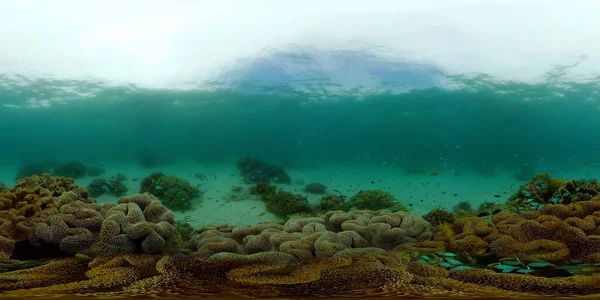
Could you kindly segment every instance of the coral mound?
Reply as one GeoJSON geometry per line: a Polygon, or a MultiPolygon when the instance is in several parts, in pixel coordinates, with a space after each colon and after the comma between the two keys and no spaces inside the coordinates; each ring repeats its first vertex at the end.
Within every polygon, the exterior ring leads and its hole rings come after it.
{"type": "Polygon", "coordinates": [[[307,184],[304,188],[304,191],[309,193],[320,194],[325,194],[327,188],[324,184],[318,183],[309,183],[311,184],[307,184]]]}
{"type": "Polygon", "coordinates": [[[538,211],[530,211],[522,213],[501,213],[493,217],[493,224],[484,219],[474,218],[457,219],[454,223],[446,223],[435,227],[433,231],[434,241],[443,242],[445,250],[466,253],[472,256],[492,256],[497,259],[506,258],[516,258],[523,262],[541,261],[559,264],[564,264],[571,260],[578,259],[591,263],[598,263],[600,250],[600,195],[589,201],[581,201],[567,205],[561,204],[547,204],[538,211]]]}
{"type": "Polygon", "coordinates": [[[180,178],[173,176],[168,176],[162,173],[154,173],[149,176],[144,178],[141,183],[140,193],[150,193],[160,199],[165,206],[174,211],[189,211],[192,207],[192,200],[202,194],[199,189],[193,186],[188,182],[180,178]]]}
{"type": "Polygon", "coordinates": [[[249,184],[252,183],[280,183],[291,184],[291,178],[283,168],[274,165],[268,164],[255,158],[247,156],[238,158],[237,166],[240,171],[245,183],[249,184]]]}
{"type": "Polygon", "coordinates": [[[141,252],[146,253],[168,252],[179,248],[180,236],[174,225],[173,214],[153,196],[149,194],[138,194],[120,199],[118,204],[96,204],[93,198],[88,198],[86,190],[74,184],[72,178],[57,178],[46,174],[42,176],[32,176],[21,179],[15,186],[0,194],[0,261],[6,261],[12,258],[22,259],[32,255],[36,257],[44,257],[44,252],[48,255],[56,255],[57,251],[63,254],[73,254],[81,252],[94,256],[141,252]],[[28,245],[40,250],[15,252],[15,249],[28,249],[28,245]]]}
{"type": "Polygon", "coordinates": [[[363,190],[352,197],[351,201],[356,208],[360,210],[376,210],[387,209],[407,211],[405,207],[401,205],[399,201],[397,201],[391,193],[385,191],[379,190],[363,190]]]}
{"type": "Polygon", "coordinates": [[[324,218],[315,217],[311,218],[292,218],[283,225],[268,223],[263,223],[250,227],[233,227],[224,225],[208,226],[195,231],[189,244],[191,250],[201,257],[210,257],[213,253],[226,252],[241,254],[249,254],[265,252],[282,252],[291,255],[295,260],[304,261],[325,257],[329,257],[345,249],[374,247],[387,250],[392,250],[404,245],[429,240],[431,236],[427,223],[422,219],[414,215],[403,212],[391,213],[387,211],[359,211],[348,213],[336,211],[327,213],[324,218]]]}
{"type": "Polygon", "coordinates": [[[56,166],[52,173],[56,176],[61,176],[70,177],[76,179],[83,177],[87,174],[87,167],[81,162],[72,161],[56,166]]]}
{"type": "Polygon", "coordinates": [[[93,249],[94,255],[109,256],[114,256],[120,254],[133,253],[140,250],[145,253],[155,253],[177,249],[180,237],[176,229],[173,214],[153,196],[147,193],[145,194],[137,194],[131,197],[123,197],[119,199],[119,204],[107,210],[99,232],[99,242],[94,245],[93,249]]]}

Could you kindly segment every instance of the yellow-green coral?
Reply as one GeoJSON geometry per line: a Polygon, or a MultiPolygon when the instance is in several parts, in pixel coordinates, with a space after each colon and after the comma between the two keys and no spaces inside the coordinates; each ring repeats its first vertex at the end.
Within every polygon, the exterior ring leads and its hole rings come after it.
{"type": "Polygon", "coordinates": [[[444,223],[452,223],[455,221],[456,217],[452,212],[445,210],[437,208],[435,208],[422,217],[424,218],[423,219],[429,222],[434,227],[444,223]]]}
{"type": "MultiPolygon", "coordinates": [[[[356,208],[362,210],[377,210],[389,208],[399,203],[391,193],[385,191],[379,190],[363,190],[353,196],[351,200],[356,208]]],[[[397,210],[403,210],[402,208],[397,210]]]]}
{"type": "Polygon", "coordinates": [[[173,176],[168,176],[162,173],[154,173],[149,176],[144,178],[141,184],[140,193],[150,193],[160,199],[162,203],[170,209],[176,211],[189,211],[192,207],[192,199],[201,195],[200,190],[196,187],[193,186],[188,182],[180,178],[173,176]]]}

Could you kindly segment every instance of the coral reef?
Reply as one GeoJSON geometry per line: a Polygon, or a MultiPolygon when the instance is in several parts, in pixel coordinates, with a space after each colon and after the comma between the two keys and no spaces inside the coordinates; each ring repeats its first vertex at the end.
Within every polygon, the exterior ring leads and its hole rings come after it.
{"type": "Polygon", "coordinates": [[[67,207],[75,202],[90,205],[95,202],[94,198],[89,198],[86,190],[74,184],[73,178],[59,178],[53,177],[47,174],[40,176],[33,176],[20,179],[16,185],[0,194],[0,262],[9,259],[18,243],[29,240],[36,228],[36,224],[47,220],[63,206],[67,207]]]}
{"type": "MultiPolygon", "coordinates": [[[[391,212],[387,210],[329,211],[321,217],[290,218],[284,224],[262,223],[253,226],[207,225],[195,230],[185,221],[174,222],[173,213],[155,197],[148,193],[119,198],[118,203],[96,204],[84,189],[75,185],[72,178],[58,178],[46,174],[23,178],[13,187],[0,190],[0,298],[5,299],[86,297],[117,298],[340,298],[467,298],[512,299],[568,297],[572,299],[596,299],[600,293],[600,196],[568,203],[547,203],[537,209],[519,213],[505,212],[478,217],[466,217],[444,222],[432,229],[425,219],[406,212],[391,212]]],[[[266,201],[299,196],[280,191],[265,182],[249,189],[266,201]]],[[[556,192],[568,185],[568,180],[551,187],[556,192]]],[[[496,204],[489,203],[482,209],[498,211],[496,204]]],[[[156,189],[153,181],[163,177],[159,176],[143,186],[156,189]]],[[[342,196],[326,195],[335,204],[342,196]]]]}
{"type": "Polygon", "coordinates": [[[423,219],[430,223],[433,227],[446,223],[454,223],[456,216],[452,212],[445,210],[437,208],[435,208],[422,217],[424,218],[423,219]]]}
{"type": "Polygon", "coordinates": [[[458,203],[453,207],[453,212],[456,216],[460,217],[471,216],[475,214],[476,214],[475,211],[472,207],[470,202],[466,201],[462,201],[458,203]]]}
{"type": "Polygon", "coordinates": [[[310,183],[304,187],[304,191],[308,193],[321,194],[325,194],[327,188],[324,184],[318,183],[310,183]]]}
{"type": "Polygon", "coordinates": [[[103,178],[99,178],[90,182],[87,189],[92,197],[97,197],[107,192],[113,194],[118,197],[124,196],[128,190],[128,189],[122,182],[115,179],[111,179],[107,180],[103,178]]]}
{"type": "Polygon", "coordinates": [[[80,178],[85,176],[87,172],[87,167],[81,162],[72,161],[68,162],[59,165],[55,167],[52,173],[53,175],[58,176],[70,177],[76,179],[80,178]]]}
{"type": "Polygon", "coordinates": [[[137,194],[131,197],[121,197],[117,205],[107,203],[102,205],[95,203],[94,198],[87,198],[87,192],[74,184],[72,178],[58,178],[45,174],[41,176],[34,176],[23,178],[13,187],[6,192],[0,194],[0,261],[11,259],[24,259],[30,256],[39,257],[44,255],[73,254],[80,252],[95,256],[102,255],[113,255],[138,252],[150,253],[171,251],[179,247],[180,236],[174,226],[173,214],[153,196],[149,194],[137,194]]]}
{"type": "Polygon", "coordinates": [[[390,209],[396,211],[407,211],[407,209],[400,204],[391,193],[385,191],[379,190],[362,190],[352,197],[351,202],[357,209],[362,210],[371,210],[390,209]]]}
{"type": "Polygon", "coordinates": [[[245,184],[256,183],[271,183],[269,182],[291,184],[291,179],[284,169],[275,165],[271,165],[252,157],[245,156],[239,158],[237,162],[237,166],[243,176],[245,184]]]}
{"type": "Polygon", "coordinates": [[[516,193],[510,196],[507,202],[507,206],[514,212],[524,212],[530,210],[536,210],[546,204],[568,204],[579,201],[586,201],[591,199],[600,192],[600,183],[593,179],[588,181],[582,180],[565,180],[557,178],[552,179],[548,173],[544,173],[537,175],[526,184],[520,187],[516,193]]]}
{"type": "Polygon", "coordinates": [[[142,179],[140,193],[150,193],[158,197],[165,206],[174,211],[186,211],[192,209],[192,200],[202,194],[197,187],[192,186],[189,182],[174,176],[168,176],[162,173],[154,173],[149,176],[142,179]]]}
{"type": "Polygon", "coordinates": [[[267,201],[273,197],[277,192],[277,186],[266,183],[257,183],[249,188],[249,194],[261,196],[263,200],[267,201]]]}
{"type": "Polygon", "coordinates": [[[306,218],[292,218],[283,225],[268,223],[264,223],[251,227],[234,227],[223,225],[208,226],[194,231],[194,235],[190,241],[190,248],[197,256],[208,257],[219,252],[229,252],[241,254],[252,254],[264,252],[282,252],[292,256],[301,261],[306,261],[324,257],[330,257],[345,249],[374,247],[387,250],[392,250],[406,244],[429,240],[431,235],[428,225],[424,220],[414,215],[404,212],[391,213],[387,211],[357,211],[349,213],[337,211],[329,212],[322,218],[318,217],[306,218]]]}
{"type": "Polygon", "coordinates": [[[108,209],[104,215],[99,234],[99,241],[93,245],[92,252],[97,256],[113,256],[123,254],[133,253],[140,250],[144,253],[172,252],[178,249],[181,238],[175,226],[173,213],[161,204],[159,200],[150,194],[146,193],[120,198],[117,205],[108,209]]]}
{"type": "Polygon", "coordinates": [[[307,200],[305,196],[294,194],[287,192],[283,191],[279,191],[274,195],[270,199],[266,200],[266,207],[268,211],[279,216],[285,216],[293,213],[302,212],[311,212],[311,207],[307,200]]]}
{"type": "Polygon", "coordinates": [[[600,253],[600,196],[596,196],[593,200],[576,202],[568,205],[560,204],[549,204],[545,205],[537,211],[531,211],[520,213],[501,213],[493,217],[492,224],[481,218],[471,218],[459,219],[452,223],[444,223],[433,229],[434,241],[443,242],[446,250],[466,253],[472,256],[486,257],[491,256],[498,260],[504,258],[515,258],[525,263],[540,261],[559,264],[564,264],[572,260],[580,259],[589,263],[600,263],[597,253],[600,253]]]}
{"type": "Polygon", "coordinates": [[[183,242],[186,242],[190,240],[193,234],[194,229],[188,222],[184,221],[176,221],[175,224],[176,228],[180,235],[183,242]]]}
{"type": "Polygon", "coordinates": [[[39,162],[35,163],[32,163],[26,164],[20,167],[15,177],[16,180],[34,175],[39,175],[47,173],[50,173],[54,166],[54,162],[39,162]]]}
{"type": "Polygon", "coordinates": [[[302,212],[308,213],[313,211],[313,209],[305,196],[300,195],[280,190],[277,190],[277,187],[273,185],[265,183],[257,183],[257,184],[249,188],[249,195],[258,195],[266,204],[267,211],[282,217],[292,214],[302,212]]]}
{"type": "Polygon", "coordinates": [[[328,194],[330,195],[324,195],[321,199],[318,208],[321,211],[325,212],[338,210],[347,211],[351,209],[351,203],[348,201],[346,201],[346,196],[342,195],[328,194]]]}

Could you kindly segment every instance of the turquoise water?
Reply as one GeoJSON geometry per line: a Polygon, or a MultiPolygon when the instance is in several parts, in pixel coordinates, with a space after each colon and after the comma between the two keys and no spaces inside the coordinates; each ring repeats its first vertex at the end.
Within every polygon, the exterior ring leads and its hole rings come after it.
{"type": "Polygon", "coordinates": [[[565,68],[555,67],[538,83],[499,80],[485,74],[447,75],[433,67],[384,61],[359,53],[346,52],[338,59],[353,66],[338,73],[363,71],[346,77],[370,77],[365,83],[348,90],[349,79],[325,78],[318,72],[308,73],[309,69],[287,76],[275,63],[283,56],[296,63],[297,53],[279,53],[222,76],[221,80],[184,90],[139,88],[134,85],[112,85],[108,82],[29,78],[11,74],[2,74],[0,89],[0,120],[4,139],[0,160],[9,165],[45,161],[79,160],[94,164],[139,160],[143,158],[224,162],[248,155],[286,166],[295,167],[342,163],[394,166],[399,172],[425,174],[438,170],[443,173],[473,171],[485,176],[492,176],[497,172],[509,172],[522,180],[537,172],[548,171],[554,174],[593,176],[600,154],[597,150],[600,122],[596,100],[600,86],[596,81],[567,79],[565,68]]]}

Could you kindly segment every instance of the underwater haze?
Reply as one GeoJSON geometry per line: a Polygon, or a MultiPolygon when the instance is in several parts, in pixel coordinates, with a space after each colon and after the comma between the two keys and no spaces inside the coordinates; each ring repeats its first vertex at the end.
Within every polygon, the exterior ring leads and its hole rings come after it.
{"type": "MultiPolygon", "coordinates": [[[[427,238],[411,236],[411,242],[434,242],[444,223],[432,219],[430,212],[442,210],[461,216],[460,204],[468,203],[470,216],[495,229],[494,215],[532,213],[512,206],[523,190],[547,173],[539,191],[561,182],[544,201],[526,197],[535,214],[545,205],[571,205],[575,199],[559,203],[554,192],[562,198],[585,189],[588,202],[600,189],[567,187],[571,179],[595,185],[600,169],[600,24],[597,17],[598,1],[531,0],[527,1],[460,0],[392,1],[217,1],[123,1],[21,1],[0,3],[0,131],[0,182],[16,194],[22,178],[46,173],[74,178],[74,183],[87,189],[96,204],[122,205],[124,197],[148,191],[172,212],[174,221],[184,223],[201,239],[218,223],[233,226],[266,226],[264,222],[282,225],[296,218],[322,218],[329,227],[328,211],[407,211],[426,224],[427,238]],[[295,197],[296,210],[289,208],[261,189],[273,186],[272,193],[295,197]],[[379,193],[369,205],[358,204],[365,190],[379,193]],[[162,175],[178,181],[176,190],[159,179],[162,175]],[[324,204],[327,194],[342,202],[330,207],[324,204]]],[[[598,276],[600,258],[523,256],[525,250],[488,254],[484,260],[448,246],[437,249],[440,265],[450,272],[459,272],[451,257],[461,258],[460,266],[487,269],[500,273],[530,273],[506,267],[509,258],[521,263],[551,263],[556,268],[580,258],[597,271],[567,275],[598,276]]],[[[464,278],[462,282],[497,288],[482,292],[500,296],[505,289],[517,298],[532,291],[534,296],[553,295],[552,291],[495,285],[464,278]]],[[[183,238],[184,255],[206,255],[204,244],[183,238]]],[[[14,260],[42,259],[18,253],[24,240],[13,237],[15,250],[6,256],[14,260]]],[[[262,296],[241,288],[235,291],[217,290],[227,296],[262,296]]],[[[274,293],[277,297],[313,295],[299,290],[274,293]]],[[[586,286],[570,287],[575,295],[599,291],[586,286]]],[[[269,283],[286,268],[266,272],[269,283]]],[[[388,251],[401,249],[374,243],[368,245],[388,251]]],[[[241,245],[237,248],[243,254],[261,252],[241,245]]],[[[550,278],[557,274],[539,271],[531,276],[550,278]]],[[[0,270],[0,292],[12,290],[3,284],[0,270]]],[[[481,296],[474,288],[461,295],[481,296]]],[[[145,244],[130,249],[148,253],[145,244]]],[[[238,281],[256,285],[255,278],[238,281]]],[[[103,234],[90,232],[103,243],[103,234]]],[[[600,236],[599,228],[585,233],[600,236]]],[[[177,298],[185,294],[162,294],[177,298]]],[[[371,287],[361,290],[371,296],[371,287]]]]}

